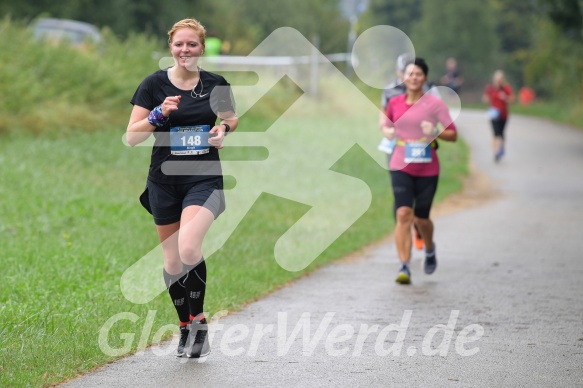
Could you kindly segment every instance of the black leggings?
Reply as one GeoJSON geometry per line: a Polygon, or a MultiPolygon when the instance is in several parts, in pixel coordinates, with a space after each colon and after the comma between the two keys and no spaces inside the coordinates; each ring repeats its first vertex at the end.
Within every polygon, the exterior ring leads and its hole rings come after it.
{"type": "Polygon", "coordinates": [[[424,177],[419,177],[413,176],[401,171],[390,171],[395,202],[395,210],[401,207],[409,207],[414,209],[414,215],[418,218],[427,219],[429,216],[434,196],[437,189],[439,175],[424,177]]]}

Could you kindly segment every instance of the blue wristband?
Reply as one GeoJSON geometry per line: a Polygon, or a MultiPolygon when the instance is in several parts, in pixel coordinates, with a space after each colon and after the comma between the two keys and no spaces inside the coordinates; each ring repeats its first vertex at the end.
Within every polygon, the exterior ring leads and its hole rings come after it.
{"type": "Polygon", "coordinates": [[[156,107],[149,113],[148,118],[148,122],[152,125],[157,127],[161,127],[167,124],[169,120],[169,117],[167,117],[163,116],[162,111],[161,105],[160,105],[156,107]]]}

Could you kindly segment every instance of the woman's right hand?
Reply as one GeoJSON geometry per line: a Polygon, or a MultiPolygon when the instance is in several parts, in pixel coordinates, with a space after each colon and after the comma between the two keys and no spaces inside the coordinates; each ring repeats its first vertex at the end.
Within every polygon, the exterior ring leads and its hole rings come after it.
{"type": "Polygon", "coordinates": [[[395,137],[395,133],[396,133],[395,127],[391,127],[383,126],[382,130],[384,137],[385,137],[390,140],[391,140],[395,137]]]}
{"type": "Polygon", "coordinates": [[[170,96],[166,97],[164,101],[161,105],[161,107],[162,113],[164,117],[169,117],[170,113],[174,111],[178,110],[178,106],[180,102],[181,96],[179,95],[177,96],[170,96]]]}

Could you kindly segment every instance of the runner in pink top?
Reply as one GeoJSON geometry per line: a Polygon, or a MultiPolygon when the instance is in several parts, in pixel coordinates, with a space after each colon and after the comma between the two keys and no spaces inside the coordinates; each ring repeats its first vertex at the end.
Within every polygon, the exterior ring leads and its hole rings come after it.
{"type": "Polygon", "coordinates": [[[390,99],[387,109],[387,120],[382,130],[384,136],[390,140],[396,137],[397,141],[390,163],[390,169],[396,213],[395,242],[401,265],[396,281],[401,284],[408,284],[412,281],[409,265],[411,254],[412,240],[410,231],[413,224],[418,227],[424,240],[425,252],[424,270],[427,275],[433,273],[437,266],[435,246],[433,239],[434,226],[429,216],[439,177],[439,163],[436,152],[436,138],[446,141],[457,141],[457,132],[446,106],[439,98],[423,93],[423,86],[427,80],[428,67],[423,59],[417,58],[405,67],[405,78],[406,94],[390,99]]]}

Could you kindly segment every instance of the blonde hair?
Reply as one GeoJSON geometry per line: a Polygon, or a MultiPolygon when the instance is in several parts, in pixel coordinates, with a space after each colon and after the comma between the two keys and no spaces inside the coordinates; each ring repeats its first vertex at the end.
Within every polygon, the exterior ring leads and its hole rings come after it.
{"type": "Polygon", "coordinates": [[[170,45],[177,30],[185,28],[191,28],[197,33],[201,43],[204,48],[205,44],[206,31],[205,27],[197,20],[192,18],[186,18],[188,19],[183,19],[175,23],[172,27],[168,32],[169,39],[167,40],[170,45]]]}
{"type": "Polygon", "coordinates": [[[506,80],[504,71],[500,69],[499,69],[495,71],[492,78],[492,82],[493,84],[497,81],[495,80],[499,80],[500,85],[505,85],[507,84],[507,80],[506,80]]]}

